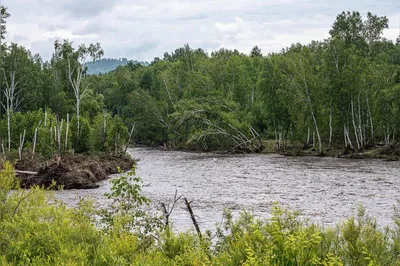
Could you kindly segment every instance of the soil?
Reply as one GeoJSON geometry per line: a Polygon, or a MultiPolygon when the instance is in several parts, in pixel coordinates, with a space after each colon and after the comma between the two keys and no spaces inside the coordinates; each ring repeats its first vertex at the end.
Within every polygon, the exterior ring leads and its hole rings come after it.
{"type": "MultiPolygon", "coordinates": [[[[356,150],[349,147],[345,148],[339,148],[339,147],[328,150],[325,150],[321,153],[311,147],[302,148],[298,145],[288,146],[285,151],[276,151],[271,153],[275,153],[281,154],[287,156],[309,156],[328,157],[332,157],[354,159],[381,159],[389,161],[400,161],[400,142],[386,146],[381,144],[368,146],[361,150],[356,150]]],[[[263,152],[265,153],[269,153],[271,152],[263,152]]]]}
{"type": "Polygon", "coordinates": [[[117,155],[107,154],[99,156],[79,155],[67,155],[58,160],[51,160],[38,167],[35,161],[25,159],[17,161],[15,165],[16,170],[38,172],[35,174],[16,173],[20,180],[21,187],[28,188],[32,186],[37,185],[47,188],[60,189],[58,188],[69,189],[86,189],[97,188],[98,186],[97,182],[107,179],[109,175],[118,173],[117,166],[122,170],[130,170],[136,162],[128,155],[117,155]]]}

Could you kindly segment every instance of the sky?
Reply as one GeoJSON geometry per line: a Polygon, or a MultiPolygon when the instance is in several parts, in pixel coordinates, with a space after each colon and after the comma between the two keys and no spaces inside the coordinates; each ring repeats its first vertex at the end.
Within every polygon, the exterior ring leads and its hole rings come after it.
{"type": "Polygon", "coordinates": [[[24,0],[0,0],[1,4],[7,7],[11,16],[7,22],[6,42],[15,42],[29,48],[33,54],[39,53],[44,60],[49,60],[53,52],[55,39],[70,39],[75,45],[100,42],[107,58],[125,58],[151,62],[156,57],[162,58],[165,52],[171,52],[187,43],[193,48],[201,48],[209,53],[220,48],[235,49],[248,54],[254,45],[258,45],[264,54],[276,52],[297,42],[306,44],[313,40],[322,40],[329,37],[329,31],[337,15],[343,11],[358,11],[365,17],[368,11],[376,15],[389,17],[389,29],[384,31],[384,37],[393,41],[399,36],[400,0],[324,0],[309,1],[304,0],[171,0],[24,0]]]}

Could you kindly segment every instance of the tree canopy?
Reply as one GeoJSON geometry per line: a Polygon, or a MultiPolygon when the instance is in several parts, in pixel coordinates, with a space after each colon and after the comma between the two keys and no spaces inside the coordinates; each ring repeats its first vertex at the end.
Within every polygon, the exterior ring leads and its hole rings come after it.
{"type": "MultiPolygon", "coordinates": [[[[0,114],[12,123],[15,113],[27,114],[41,109],[43,115],[48,112],[55,116],[51,126],[55,127],[56,121],[67,123],[73,123],[66,139],[71,138],[69,145],[75,150],[105,149],[127,140],[127,128],[134,127],[132,138],[138,143],[176,148],[210,150],[259,151],[267,140],[273,140],[278,149],[285,149],[288,141],[301,143],[320,152],[335,146],[357,150],[376,145],[389,145],[397,142],[400,123],[400,44],[383,38],[383,32],[388,26],[388,18],[368,13],[364,18],[359,12],[343,12],[336,17],[330,32],[330,38],[305,44],[293,44],[278,53],[264,54],[257,45],[246,55],[235,50],[221,49],[208,54],[202,49],[194,49],[187,44],[170,52],[148,64],[127,61],[109,73],[89,76],[88,67],[94,61],[99,60],[104,53],[99,43],[75,46],[70,40],[56,41],[53,57],[49,62],[43,62],[38,55],[32,55],[27,49],[16,44],[4,44],[1,54],[3,68],[0,79],[3,88],[14,89],[14,95],[2,93],[0,99],[3,107],[0,114]],[[92,145],[81,147],[87,139],[98,141],[92,145]],[[109,129],[107,123],[115,123],[109,129]]],[[[0,136],[12,148],[19,145],[18,140],[24,129],[12,124],[3,126],[0,136]]],[[[2,35],[5,30],[5,20],[9,15],[6,8],[2,7],[2,35]]],[[[43,117],[41,126],[50,126],[43,117]]],[[[35,128],[26,128],[32,134],[35,128]]]]}

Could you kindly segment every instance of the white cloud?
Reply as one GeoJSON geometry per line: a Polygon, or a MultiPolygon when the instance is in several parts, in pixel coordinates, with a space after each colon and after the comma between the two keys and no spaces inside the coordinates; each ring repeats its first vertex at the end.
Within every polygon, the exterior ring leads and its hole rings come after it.
{"type": "Polygon", "coordinates": [[[8,30],[7,41],[15,41],[32,49],[33,54],[40,52],[45,59],[50,59],[54,38],[67,38],[77,43],[100,42],[104,48],[106,57],[127,57],[140,60],[152,60],[155,56],[162,57],[165,52],[170,52],[186,43],[196,48],[200,47],[208,51],[222,48],[237,49],[242,52],[249,52],[253,46],[258,45],[265,53],[278,51],[296,42],[307,43],[313,40],[321,40],[328,37],[328,32],[337,14],[344,10],[357,10],[364,14],[370,10],[380,15],[387,15],[391,21],[390,25],[391,29],[385,31],[385,37],[394,40],[398,33],[398,14],[400,10],[400,2],[396,0],[359,0],[353,1],[337,0],[333,5],[323,0],[284,0],[279,2],[270,0],[114,0],[85,1],[72,0],[3,0],[2,4],[8,7],[12,16],[7,23],[8,30]]]}
{"type": "MultiPolygon", "coordinates": [[[[400,37],[400,15],[392,15],[390,16],[388,16],[389,22],[389,29],[384,30],[384,35],[387,39],[391,40],[395,40],[398,37],[400,37]]],[[[400,14],[400,10],[398,10],[398,13],[400,14]]]]}

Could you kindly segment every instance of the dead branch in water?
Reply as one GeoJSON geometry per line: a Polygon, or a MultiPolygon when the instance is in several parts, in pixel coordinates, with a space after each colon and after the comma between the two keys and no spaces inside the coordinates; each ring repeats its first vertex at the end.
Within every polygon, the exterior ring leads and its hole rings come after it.
{"type": "Polygon", "coordinates": [[[163,202],[161,202],[161,206],[163,213],[164,220],[164,224],[166,228],[169,226],[169,218],[172,213],[176,203],[180,200],[182,196],[177,197],[177,191],[176,189],[173,202],[171,207],[170,209],[169,204],[167,205],[163,202]]]}

